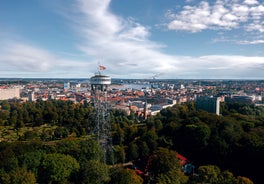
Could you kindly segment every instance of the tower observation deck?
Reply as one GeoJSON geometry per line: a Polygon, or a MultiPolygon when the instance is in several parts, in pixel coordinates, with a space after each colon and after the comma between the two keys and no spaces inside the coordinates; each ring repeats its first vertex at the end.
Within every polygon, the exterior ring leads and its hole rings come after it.
{"type": "Polygon", "coordinates": [[[93,91],[99,90],[102,91],[106,91],[108,87],[111,83],[111,78],[109,76],[103,75],[102,76],[99,72],[99,74],[94,75],[96,76],[91,77],[90,81],[91,85],[93,91]]]}
{"type": "Polygon", "coordinates": [[[104,154],[104,162],[107,163],[113,164],[112,148],[111,127],[110,119],[109,114],[109,105],[107,99],[107,94],[108,88],[111,83],[111,79],[109,76],[103,75],[99,72],[89,79],[91,80],[90,81],[92,92],[94,108],[95,115],[95,119],[94,134],[96,134],[98,143],[101,147],[104,154]]]}

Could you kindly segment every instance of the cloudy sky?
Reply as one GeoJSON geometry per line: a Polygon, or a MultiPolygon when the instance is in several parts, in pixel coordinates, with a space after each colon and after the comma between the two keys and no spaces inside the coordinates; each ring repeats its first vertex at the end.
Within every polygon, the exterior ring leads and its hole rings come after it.
{"type": "Polygon", "coordinates": [[[194,0],[22,0],[6,0],[0,2],[0,77],[21,77],[26,78],[30,77],[53,78],[90,78],[97,70],[98,62],[107,68],[102,72],[114,78],[142,78],[149,79],[155,76],[159,78],[188,79],[264,79],[264,0],[207,0],[202,1],[194,0]]]}

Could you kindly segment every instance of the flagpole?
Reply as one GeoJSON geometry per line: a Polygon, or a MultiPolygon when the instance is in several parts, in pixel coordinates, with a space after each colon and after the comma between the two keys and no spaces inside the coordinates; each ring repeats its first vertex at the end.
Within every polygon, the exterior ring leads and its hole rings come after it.
{"type": "Polygon", "coordinates": [[[101,75],[100,70],[100,61],[98,61],[98,71],[99,75],[101,75]]]}

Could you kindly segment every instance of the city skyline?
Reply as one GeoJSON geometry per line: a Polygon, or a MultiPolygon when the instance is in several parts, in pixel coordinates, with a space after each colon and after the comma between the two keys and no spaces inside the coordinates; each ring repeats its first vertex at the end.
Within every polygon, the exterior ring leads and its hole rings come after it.
{"type": "Polygon", "coordinates": [[[264,33],[264,2],[255,0],[223,0],[209,1],[187,0],[174,1],[128,0],[55,0],[29,0],[25,1],[9,0],[0,3],[0,73],[0,77],[37,78],[89,78],[97,71],[98,63],[106,68],[105,73],[114,78],[144,78],[149,79],[153,77],[172,79],[264,79],[264,33]]]}

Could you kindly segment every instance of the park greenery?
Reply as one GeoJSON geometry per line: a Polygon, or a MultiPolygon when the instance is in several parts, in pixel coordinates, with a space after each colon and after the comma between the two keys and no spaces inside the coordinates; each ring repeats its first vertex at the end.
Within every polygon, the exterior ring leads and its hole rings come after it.
{"type": "Polygon", "coordinates": [[[262,183],[262,172],[261,168],[264,163],[264,108],[246,104],[232,103],[221,103],[222,112],[220,116],[203,111],[197,111],[194,102],[178,105],[171,108],[163,109],[158,115],[141,122],[137,118],[135,114],[126,115],[123,111],[113,109],[110,113],[110,120],[112,128],[112,137],[114,157],[114,165],[102,161],[103,153],[95,137],[92,133],[94,122],[94,112],[91,104],[75,104],[71,102],[59,101],[44,101],[20,103],[16,102],[0,101],[0,183],[7,184],[29,184],[33,183],[46,184],[72,183],[81,184],[89,183],[100,184],[139,184],[143,183],[178,184],[184,183],[189,184],[201,183],[224,184],[243,184],[262,183]],[[183,155],[195,166],[193,173],[185,175],[179,161],[176,157],[177,152],[183,155]],[[136,168],[148,173],[141,175],[137,174],[133,168],[123,167],[123,163],[134,162],[138,164],[136,168]]]}

